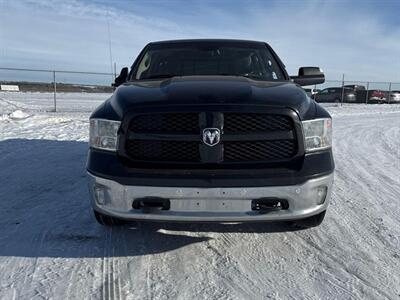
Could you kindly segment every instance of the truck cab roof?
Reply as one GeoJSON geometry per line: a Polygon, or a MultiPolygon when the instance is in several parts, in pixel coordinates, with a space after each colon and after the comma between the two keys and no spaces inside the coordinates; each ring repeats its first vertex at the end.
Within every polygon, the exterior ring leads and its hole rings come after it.
{"type": "Polygon", "coordinates": [[[239,44],[246,45],[263,46],[268,45],[268,44],[262,41],[243,40],[235,39],[179,39],[175,40],[167,40],[152,42],[147,45],[163,45],[174,44],[172,45],[181,44],[185,44],[192,43],[190,44],[203,43],[212,43],[233,44],[239,44]]]}

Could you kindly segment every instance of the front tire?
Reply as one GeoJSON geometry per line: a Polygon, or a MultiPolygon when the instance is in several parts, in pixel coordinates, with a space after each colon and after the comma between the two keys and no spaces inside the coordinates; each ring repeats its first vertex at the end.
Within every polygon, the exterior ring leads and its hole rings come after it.
{"type": "Polygon", "coordinates": [[[104,226],[117,226],[124,225],[125,223],[125,221],[120,219],[103,214],[96,211],[94,211],[94,214],[96,219],[98,223],[104,226]]]}
{"type": "Polygon", "coordinates": [[[316,215],[302,219],[294,221],[293,222],[296,227],[305,228],[303,229],[309,228],[316,227],[320,225],[323,221],[326,213],[326,210],[316,215]]]}

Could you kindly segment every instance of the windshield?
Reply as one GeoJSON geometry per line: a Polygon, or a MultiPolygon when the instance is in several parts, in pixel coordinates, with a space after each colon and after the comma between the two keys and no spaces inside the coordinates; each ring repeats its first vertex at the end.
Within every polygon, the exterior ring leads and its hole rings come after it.
{"type": "Polygon", "coordinates": [[[150,47],[145,53],[139,63],[134,78],[138,80],[150,79],[167,78],[175,76],[208,75],[242,76],[267,81],[284,80],[285,77],[279,65],[269,50],[265,45],[226,45],[220,44],[187,44],[181,45],[179,44],[160,47],[150,47]]]}

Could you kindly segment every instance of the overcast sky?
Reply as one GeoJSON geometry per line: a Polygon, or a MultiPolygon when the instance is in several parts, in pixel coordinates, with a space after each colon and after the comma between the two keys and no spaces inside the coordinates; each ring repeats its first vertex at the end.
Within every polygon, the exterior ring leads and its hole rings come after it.
{"type": "Polygon", "coordinates": [[[276,51],[286,65],[290,74],[296,73],[299,66],[320,66],[325,72],[328,79],[340,79],[343,72],[351,80],[400,81],[400,1],[326,1],[170,1],[132,1],[34,0],[0,0],[0,67],[13,67],[79,70],[110,72],[110,57],[108,43],[107,18],[110,24],[112,47],[112,56],[118,67],[130,66],[140,50],[150,41],[170,39],[193,38],[235,38],[267,41],[276,51]]]}

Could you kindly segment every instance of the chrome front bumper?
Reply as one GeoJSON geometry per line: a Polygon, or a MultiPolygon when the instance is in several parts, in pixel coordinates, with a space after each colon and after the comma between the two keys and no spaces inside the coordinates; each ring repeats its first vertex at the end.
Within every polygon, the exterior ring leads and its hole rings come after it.
{"type": "Polygon", "coordinates": [[[89,173],[89,187],[93,208],[98,212],[115,217],[128,220],[186,221],[225,222],[265,221],[282,220],[294,220],[318,214],[326,209],[330,198],[333,181],[333,173],[327,176],[312,179],[300,185],[263,187],[193,188],[140,186],[124,186],[114,181],[94,176],[89,173]],[[264,212],[254,211],[251,207],[252,200],[266,197],[283,199],[288,202],[290,208],[264,212]],[[133,209],[132,204],[135,198],[158,197],[170,200],[170,210],[153,209],[148,211],[133,209]],[[321,196],[318,192],[326,186],[326,195],[322,201],[321,196]]]}

